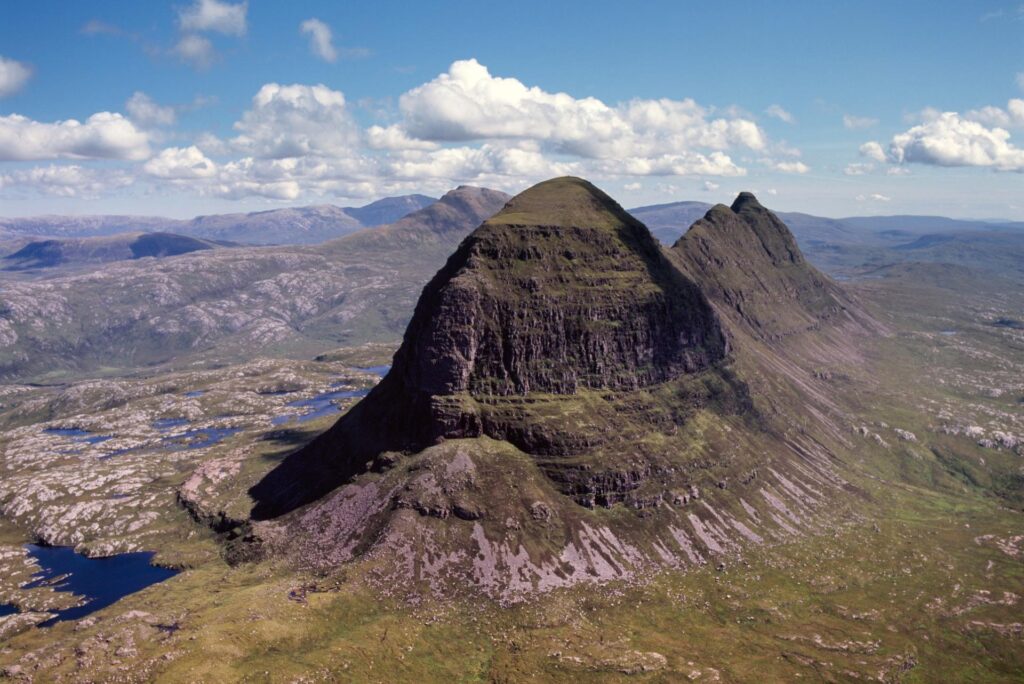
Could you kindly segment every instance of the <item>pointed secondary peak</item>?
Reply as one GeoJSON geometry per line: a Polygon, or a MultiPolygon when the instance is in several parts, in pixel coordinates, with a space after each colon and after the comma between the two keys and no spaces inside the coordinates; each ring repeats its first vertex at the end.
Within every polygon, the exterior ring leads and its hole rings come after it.
{"type": "Polygon", "coordinates": [[[731,206],[732,212],[739,213],[745,209],[764,209],[752,192],[741,192],[731,206]]]}

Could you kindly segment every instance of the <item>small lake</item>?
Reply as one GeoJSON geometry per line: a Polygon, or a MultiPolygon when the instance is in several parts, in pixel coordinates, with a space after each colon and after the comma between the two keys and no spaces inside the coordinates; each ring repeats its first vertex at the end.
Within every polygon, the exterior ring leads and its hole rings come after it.
{"type": "Polygon", "coordinates": [[[29,553],[43,569],[25,588],[32,588],[51,584],[55,590],[69,592],[82,596],[87,600],[83,605],[55,612],[56,616],[45,622],[40,623],[39,627],[47,627],[62,621],[79,619],[110,605],[124,597],[174,576],[178,571],[154,566],[150,564],[155,553],[149,552],[128,553],[104,558],[89,558],[76,552],[70,547],[49,547],[30,544],[25,547],[29,553]]]}
{"type": "Polygon", "coordinates": [[[47,434],[57,435],[67,437],[76,442],[91,444],[97,444],[108,440],[112,438],[111,436],[102,435],[98,435],[82,429],[76,428],[47,428],[42,431],[47,434]]]}
{"type": "Polygon", "coordinates": [[[164,441],[169,444],[170,448],[191,450],[210,447],[241,431],[241,428],[233,427],[226,428],[199,428],[166,437],[164,441]]]}
{"type": "MultiPolygon", "coordinates": [[[[356,390],[343,390],[333,389],[310,398],[293,401],[286,404],[287,408],[307,409],[307,411],[298,415],[290,414],[274,417],[271,422],[274,426],[292,422],[305,422],[340,412],[340,409],[334,401],[341,399],[361,398],[367,395],[372,388],[365,388],[356,390]]],[[[391,367],[390,365],[373,366],[357,368],[356,370],[373,373],[382,378],[388,373],[391,367]]]]}
{"type": "Polygon", "coordinates": [[[305,422],[340,412],[340,408],[336,405],[335,400],[341,399],[360,398],[369,393],[369,388],[355,390],[333,390],[322,393],[310,398],[297,400],[286,404],[286,407],[297,409],[306,409],[306,412],[299,415],[290,414],[274,417],[271,421],[273,425],[279,425],[291,422],[305,422]]]}
{"type": "Polygon", "coordinates": [[[152,427],[160,431],[166,431],[189,424],[190,420],[186,418],[161,418],[153,421],[152,427]]]}
{"type": "Polygon", "coordinates": [[[19,612],[16,606],[9,604],[0,604],[0,617],[15,614],[19,612]]]}
{"type": "Polygon", "coordinates": [[[335,403],[335,399],[351,399],[365,396],[370,393],[370,388],[364,389],[342,389],[330,390],[305,399],[297,399],[284,404],[290,409],[296,409],[305,410],[305,413],[294,413],[276,417],[269,421],[274,425],[282,425],[293,422],[302,423],[342,412],[335,403]]]}

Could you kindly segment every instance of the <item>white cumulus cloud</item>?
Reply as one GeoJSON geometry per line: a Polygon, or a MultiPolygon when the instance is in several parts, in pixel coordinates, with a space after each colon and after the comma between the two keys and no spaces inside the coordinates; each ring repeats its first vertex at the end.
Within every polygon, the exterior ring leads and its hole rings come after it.
{"type": "Polygon", "coordinates": [[[124,105],[130,119],[141,127],[171,126],[176,122],[176,113],[173,107],[160,105],[142,91],[135,91],[124,105]]]}
{"type": "Polygon", "coordinates": [[[0,97],[4,97],[12,95],[20,90],[30,78],[32,74],[32,69],[26,65],[16,60],[0,56],[0,97]]]}
{"type": "Polygon", "coordinates": [[[50,166],[21,169],[0,175],[0,188],[20,188],[48,195],[60,197],[93,198],[115,189],[127,186],[133,183],[131,175],[120,169],[99,169],[84,167],[77,165],[48,165],[50,166]]]}
{"type": "MultiPolygon", "coordinates": [[[[362,197],[403,192],[439,192],[463,182],[514,189],[553,176],[571,174],[631,185],[640,176],[697,176],[707,190],[719,187],[710,178],[746,175],[739,159],[752,158],[761,166],[789,173],[808,172],[797,150],[769,139],[758,124],[740,110],[707,108],[690,99],[636,99],[615,103],[546,91],[512,78],[497,77],[473,59],[453,63],[447,71],[400,96],[397,109],[384,112],[379,125],[361,126],[344,94],[325,85],[265,83],[235,122],[233,136],[198,135],[189,143],[160,146],[154,155],[150,148],[167,137],[181,107],[165,106],[139,90],[125,104],[127,115],[102,112],[84,121],[41,123],[15,115],[0,118],[0,161],[42,159],[109,159],[139,162],[119,170],[150,187],[224,198],[261,197],[285,201],[331,197],[362,197]]],[[[216,56],[204,31],[244,34],[244,4],[199,1],[182,11],[179,57],[196,66],[208,66],[216,56]]],[[[74,179],[76,172],[85,187],[99,193],[103,170],[87,180],[85,164],[76,171],[67,166],[29,178],[6,178],[5,186],[61,188],[57,178],[74,179]]],[[[326,37],[338,60],[346,55],[326,37]]],[[[315,29],[306,30],[317,51],[315,29]]]]}
{"type": "Polygon", "coordinates": [[[248,2],[233,4],[216,0],[197,0],[193,4],[180,9],[178,15],[179,25],[183,31],[192,32],[213,31],[229,35],[242,36],[247,32],[247,16],[248,2]]]}
{"type": "Polygon", "coordinates": [[[876,141],[870,141],[862,144],[859,148],[860,155],[879,162],[884,162],[886,159],[886,154],[880,143],[876,141]]]}
{"type": "Polygon", "coordinates": [[[600,160],[621,159],[626,173],[699,173],[735,175],[742,172],[724,152],[732,147],[763,150],[768,142],[755,122],[741,118],[712,118],[712,113],[692,100],[637,99],[611,106],[593,97],[579,99],[565,93],[551,93],[536,87],[528,87],[517,79],[492,76],[486,67],[472,59],[454,62],[446,73],[402,95],[399,104],[403,119],[400,125],[410,138],[439,142],[526,140],[542,143],[546,152],[600,160]]]}
{"type": "Polygon", "coordinates": [[[765,111],[766,114],[771,117],[776,118],[786,123],[791,124],[795,124],[795,119],[791,113],[786,110],[781,106],[777,104],[771,104],[765,111]]]}
{"type": "Polygon", "coordinates": [[[241,134],[231,141],[237,147],[255,156],[265,158],[280,158],[310,156],[349,156],[361,146],[361,130],[347,108],[344,94],[322,85],[284,85],[270,83],[263,86],[252,100],[252,106],[234,126],[241,134]]]}
{"type": "Polygon", "coordinates": [[[810,169],[807,165],[799,161],[786,161],[782,162],[778,162],[773,165],[774,169],[784,173],[803,174],[807,173],[810,169]]]}
{"type": "Polygon", "coordinates": [[[1008,128],[1013,127],[1024,127],[1024,99],[1016,98],[1009,100],[1005,109],[993,106],[987,106],[980,109],[967,111],[963,118],[981,123],[987,126],[1008,128]]]}
{"type": "Polygon", "coordinates": [[[873,163],[850,163],[844,169],[844,174],[850,176],[864,175],[873,171],[875,167],[873,163]]]}
{"type": "Polygon", "coordinates": [[[411,138],[400,126],[394,125],[383,127],[375,125],[366,129],[368,146],[374,149],[387,150],[410,150],[414,149],[423,150],[437,149],[439,145],[431,141],[411,138]]]}
{"type": "Polygon", "coordinates": [[[325,61],[332,63],[336,61],[338,54],[333,44],[332,30],[328,24],[316,18],[310,18],[300,23],[300,33],[308,35],[310,43],[310,49],[319,57],[325,61]]]}
{"type": "Polygon", "coordinates": [[[1010,140],[1010,133],[1003,128],[986,126],[978,121],[968,119],[955,112],[946,112],[892,137],[886,157],[893,163],[917,163],[948,167],[961,166],[989,167],[999,170],[1024,171],[1024,149],[1015,146],[1010,140]]]}
{"type": "Polygon", "coordinates": [[[889,202],[892,198],[888,196],[878,193],[873,193],[868,195],[862,194],[856,196],[856,200],[860,202],[870,201],[879,202],[889,202]]]}
{"type": "Polygon", "coordinates": [[[878,119],[869,117],[863,117],[846,114],[844,114],[842,118],[843,124],[846,129],[852,130],[868,128],[878,124],[878,119]]]}
{"type": "Polygon", "coordinates": [[[205,69],[212,65],[216,58],[216,53],[210,40],[202,36],[194,34],[187,34],[182,36],[176,45],[172,48],[171,52],[176,55],[184,62],[198,69],[205,69]]]}
{"type": "Polygon", "coordinates": [[[39,122],[20,115],[0,116],[0,161],[41,160],[63,158],[140,160],[145,159],[150,155],[148,135],[119,113],[100,112],[90,116],[84,123],[73,119],[51,123],[39,122]]]}
{"type": "Polygon", "coordinates": [[[182,179],[211,178],[216,172],[216,165],[195,146],[190,146],[186,148],[166,148],[144,164],[144,171],[151,176],[167,179],[182,179]]]}

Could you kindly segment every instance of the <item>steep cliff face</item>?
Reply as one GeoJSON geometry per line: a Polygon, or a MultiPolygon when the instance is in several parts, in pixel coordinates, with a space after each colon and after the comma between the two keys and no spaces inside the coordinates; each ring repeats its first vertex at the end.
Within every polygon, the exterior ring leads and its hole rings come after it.
{"type": "Polygon", "coordinates": [[[424,291],[394,366],[409,391],[438,395],[460,393],[503,396],[533,392],[571,394],[581,389],[637,389],[705,368],[725,355],[726,343],[715,316],[699,290],[670,264],[646,229],[597,188],[578,179],[559,179],[543,183],[514,198],[503,210],[483,224],[463,244],[424,291]]]}
{"type": "Polygon", "coordinates": [[[562,178],[540,184],[514,198],[468,237],[424,290],[390,372],[372,392],[309,446],[291,455],[252,490],[256,536],[269,548],[320,570],[358,558],[385,558],[382,572],[391,580],[427,581],[435,589],[468,583],[504,600],[580,582],[632,576],[648,568],[702,563],[750,543],[782,538],[821,522],[816,511],[844,486],[825,444],[807,426],[790,435],[789,426],[802,407],[771,404],[799,401],[812,390],[802,375],[790,389],[798,364],[761,343],[819,326],[844,305],[841,291],[805,263],[788,230],[750,196],[743,195],[732,208],[716,207],[671,251],[662,249],[646,229],[599,189],[577,178],[562,178]],[[752,396],[746,379],[770,375],[777,361],[789,375],[777,384],[760,382],[764,396],[752,396]]]}

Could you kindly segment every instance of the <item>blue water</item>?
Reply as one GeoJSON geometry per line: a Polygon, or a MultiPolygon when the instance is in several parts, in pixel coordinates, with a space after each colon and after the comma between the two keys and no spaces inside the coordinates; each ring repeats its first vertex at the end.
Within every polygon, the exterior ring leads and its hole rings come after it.
{"type": "Polygon", "coordinates": [[[166,442],[170,442],[173,448],[193,450],[208,447],[220,442],[226,438],[241,431],[241,428],[198,428],[164,438],[166,442]]]}
{"type": "Polygon", "coordinates": [[[0,617],[15,614],[19,612],[16,606],[9,604],[0,604],[0,617]]]}
{"type": "Polygon", "coordinates": [[[114,603],[123,597],[174,576],[178,571],[151,565],[152,552],[129,553],[105,558],[92,559],[77,553],[70,547],[47,547],[30,544],[25,546],[30,554],[43,569],[26,588],[41,586],[55,580],[54,590],[72,592],[86,598],[86,603],[80,606],[58,611],[55,617],[38,625],[42,627],[48,627],[58,622],[79,619],[114,603]]]}
{"type": "Polygon", "coordinates": [[[205,391],[201,390],[194,391],[185,392],[184,396],[187,398],[196,398],[200,397],[204,395],[205,391]]]}
{"type": "Polygon", "coordinates": [[[361,389],[359,390],[334,390],[322,393],[310,398],[293,401],[286,404],[287,407],[311,410],[298,416],[292,415],[279,416],[272,419],[272,425],[278,425],[294,421],[305,422],[337,413],[341,410],[334,402],[334,400],[362,397],[369,393],[369,389],[361,389]]]}
{"type": "Polygon", "coordinates": [[[158,430],[163,431],[169,430],[178,427],[189,424],[190,420],[186,418],[160,418],[152,422],[152,427],[158,430]]]}
{"type": "Polygon", "coordinates": [[[53,434],[68,437],[77,442],[92,444],[97,444],[109,440],[113,436],[97,435],[88,431],[77,428],[46,428],[43,432],[49,434],[53,434]]]}
{"type": "Polygon", "coordinates": [[[380,365],[376,366],[361,368],[356,369],[359,370],[376,374],[383,378],[389,371],[391,367],[390,365],[380,365]]]}
{"type": "Polygon", "coordinates": [[[74,438],[88,437],[92,434],[88,431],[77,428],[45,428],[44,433],[52,434],[74,438]]]}

